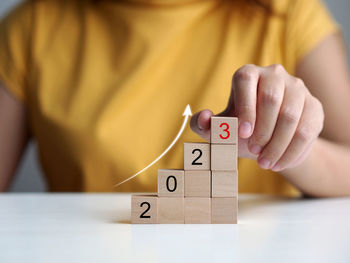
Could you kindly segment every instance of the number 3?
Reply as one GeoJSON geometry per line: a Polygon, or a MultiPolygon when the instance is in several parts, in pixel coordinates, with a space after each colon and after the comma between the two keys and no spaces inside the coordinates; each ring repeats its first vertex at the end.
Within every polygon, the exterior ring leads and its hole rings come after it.
{"type": "Polygon", "coordinates": [[[227,128],[223,129],[223,132],[226,132],[227,135],[226,136],[222,136],[220,133],[219,137],[222,139],[228,139],[230,137],[229,126],[227,123],[221,123],[219,127],[222,128],[223,126],[227,126],[225,127],[227,128]]]}

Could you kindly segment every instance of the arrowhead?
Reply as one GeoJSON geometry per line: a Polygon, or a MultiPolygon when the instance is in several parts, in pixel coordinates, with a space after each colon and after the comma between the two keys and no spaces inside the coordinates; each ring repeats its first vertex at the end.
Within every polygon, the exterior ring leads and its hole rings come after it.
{"type": "Polygon", "coordinates": [[[183,112],[183,116],[192,116],[192,114],[191,109],[189,104],[188,104],[185,109],[184,114],[183,112]]]}

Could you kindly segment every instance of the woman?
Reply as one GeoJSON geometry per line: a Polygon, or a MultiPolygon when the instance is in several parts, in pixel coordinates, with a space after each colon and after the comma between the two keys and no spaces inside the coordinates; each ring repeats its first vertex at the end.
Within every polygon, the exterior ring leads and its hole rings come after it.
{"type": "MultiPolygon", "coordinates": [[[[0,77],[2,84],[0,95],[0,190],[6,190],[28,138],[32,136],[38,141],[40,158],[51,191],[114,191],[113,186],[150,163],[171,141],[181,125],[181,114],[188,102],[194,110],[209,108],[194,115],[191,121],[193,130],[207,140],[209,132],[209,119],[213,112],[239,117],[240,192],[254,192],[286,195],[341,196],[350,195],[350,122],[347,115],[350,102],[350,82],[344,43],[337,26],[319,0],[274,0],[268,1],[226,0],[179,0],[67,1],[42,0],[25,2],[3,20],[0,27],[0,77]]],[[[181,168],[182,152],[179,146],[148,172],[119,187],[117,191],[154,191],[156,186],[156,168],[181,168]]],[[[188,129],[183,137],[184,141],[199,141],[188,129]]]]}

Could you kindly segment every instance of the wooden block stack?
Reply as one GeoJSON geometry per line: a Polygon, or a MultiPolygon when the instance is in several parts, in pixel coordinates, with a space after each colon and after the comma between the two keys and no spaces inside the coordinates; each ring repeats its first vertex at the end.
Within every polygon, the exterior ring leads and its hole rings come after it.
{"type": "Polygon", "coordinates": [[[160,169],[158,172],[158,195],[133,195],[131,205],[131,215],[132,223],[139,224],[155,223],[166,224],[175,224],[179,223],[194,224],[237,224],[238,200],[237,141],[237,130],[238,123],[237,118],[231,117],[211,117],[211,143],[184,143],[184,170],[166,170],[160,169]]]}

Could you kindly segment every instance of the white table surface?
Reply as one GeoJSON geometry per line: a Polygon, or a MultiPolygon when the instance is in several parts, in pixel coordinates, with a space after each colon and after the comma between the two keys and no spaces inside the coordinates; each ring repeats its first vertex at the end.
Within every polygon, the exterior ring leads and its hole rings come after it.
{"type": "Polygon", "coordinates": [[[256,262],[350,262],[350,198],[306,200],[275,198],[267,196],[239,195],[239,225],[130,225],[130,195],[126,194],[0,194],[0,262],[112,262],[256,262]]]}

